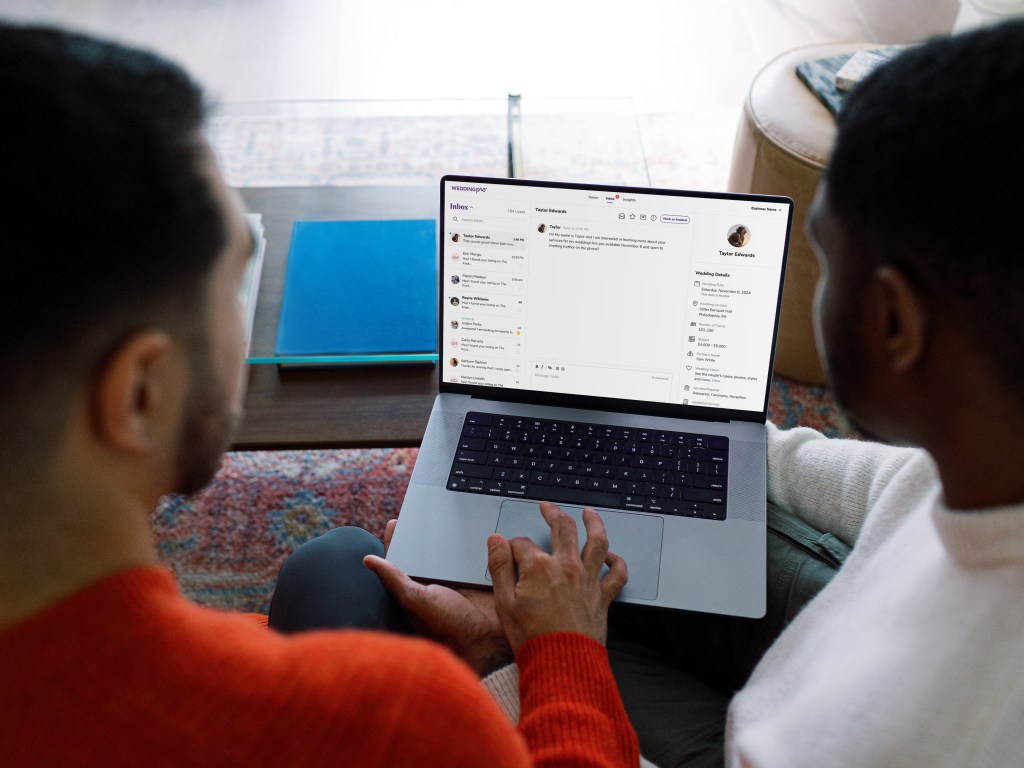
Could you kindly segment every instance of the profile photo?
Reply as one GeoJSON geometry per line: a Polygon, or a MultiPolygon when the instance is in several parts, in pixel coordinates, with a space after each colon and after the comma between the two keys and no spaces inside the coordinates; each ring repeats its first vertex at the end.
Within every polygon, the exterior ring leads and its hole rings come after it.
{"type": "Polygon", "coordinates": [[[452,275],[450,279],[452,284],[457,285],[460,283],[460,277],[457,275],[452,275]]]}
{"type": "Polygon", "coordinates": [[[458,233],[454,233],[451,238],[452,242],[459,242],[460,238],[460,236],[458,233]]]}
{"type": "Polygon", "coordinates": [[[547,228],[546,224],[543,223],[538,226],[538,232],[542,233],[546,233],[547,228]]]}
{"type": "Polygon", "coordinates": [[[456,330],[459,328],[459,321],[457,320],[451,320],[450,325],[451,329],[456,330]]]}
{"type": "Polygon", "coordinates": [[[750,241],[751,235],[749,228],[745,225],[740,224],[731,227],[728,233],[727,238],[728,243],[734,247],[743,247],[750,241]]]}
{"type": "Polygon", "coordinates": [[[460,301],[458,297],[451,297],[450,300],[450,304],[453,306],[459,306],[460,302],[460,301]]]}
{"type": "Polygon", "coordinates": [[[455,367],[457,367],[459,363],[458,359],[454,357],[451,357],[449,361],[450,366],[455,367]]]}

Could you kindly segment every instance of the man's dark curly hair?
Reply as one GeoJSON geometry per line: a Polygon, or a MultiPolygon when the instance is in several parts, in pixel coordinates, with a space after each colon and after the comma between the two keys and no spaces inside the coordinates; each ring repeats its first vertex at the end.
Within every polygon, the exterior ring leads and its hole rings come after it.
{"type": "Polygon", "coordinates": [[[1024,387],[1024,94],[1024,21],[1013,21],[963,34],[934,39],[908,50],[872,74],[853,91],[838,118],[838,136],[827,172],[828,202],[843,224],[853,246],[865,259],[865,268],[887,263],[901,269],[938,310],[954,313],[1012,387],[1024,387]]]}

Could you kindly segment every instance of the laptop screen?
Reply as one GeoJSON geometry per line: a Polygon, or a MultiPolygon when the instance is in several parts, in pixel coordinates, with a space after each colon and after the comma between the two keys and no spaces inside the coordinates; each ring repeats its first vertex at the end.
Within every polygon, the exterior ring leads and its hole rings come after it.
{"type": "Polygon", "coordinates": [[[765,412],[793,202],[783,197],[717,194],[448,176],[442,179],[440,376],[443,389],[463,389],[458,385],[760,413],[765,412]]]}

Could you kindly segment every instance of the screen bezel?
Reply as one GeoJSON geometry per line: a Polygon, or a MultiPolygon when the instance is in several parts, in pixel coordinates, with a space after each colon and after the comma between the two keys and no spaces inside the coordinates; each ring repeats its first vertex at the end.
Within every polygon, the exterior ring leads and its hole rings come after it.
{"type": "Polygon", "coordinates": [[[438,349],[443,351],[444,307],[440,299],[445,293],[444,257],[445,237],[443,224],[446,213],[446,185],[450,182],[597,191],[603,193],[636,194],[723,199],[787,205],[787,224],[775,313],[775,318],[763,404],[760,411],[728,409],[714,407],[643,401],[470,384],[452,383],[443,381],[444,367],[442,354],[438,364],[438,387],[440,392],[469,395],[475,398],[545,405],[710,421],[749,421],[762,423],[766,422],[779,327],[779,321],[793,220],[794,201],[786,196],[657,188],[473,176],[449,174],[440,179],[440,209],[438,233],[439,254],[438,285],[438,349]]]}

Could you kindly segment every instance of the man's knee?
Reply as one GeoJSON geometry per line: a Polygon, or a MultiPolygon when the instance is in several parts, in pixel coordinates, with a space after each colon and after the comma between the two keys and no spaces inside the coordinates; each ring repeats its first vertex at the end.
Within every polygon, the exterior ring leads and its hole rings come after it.
{"type": "Polygon", "coordinates": [[[286,633],[317,629],[342,628],[380,629],[410,633],[412,628],[404,614],[383,587],[377,577],[362,564],[366,555],[384,556],[384,544],[365,530],[355,527],[343,527],[334,529],[298,547],[281,567],[271,606],[269,621],[271,627],[286,633]]]}
{"type": "Polygon", "coordinates": [[[362,557],[372,554],[383,557],[384,550],[383,543],[363,528],[352,526],[345,526],[333,529],[299,546],[286,561],[282,569],[318,565],[324,559],[329,564],[347,563],[356,559],[361,565],[362,557]]]}

